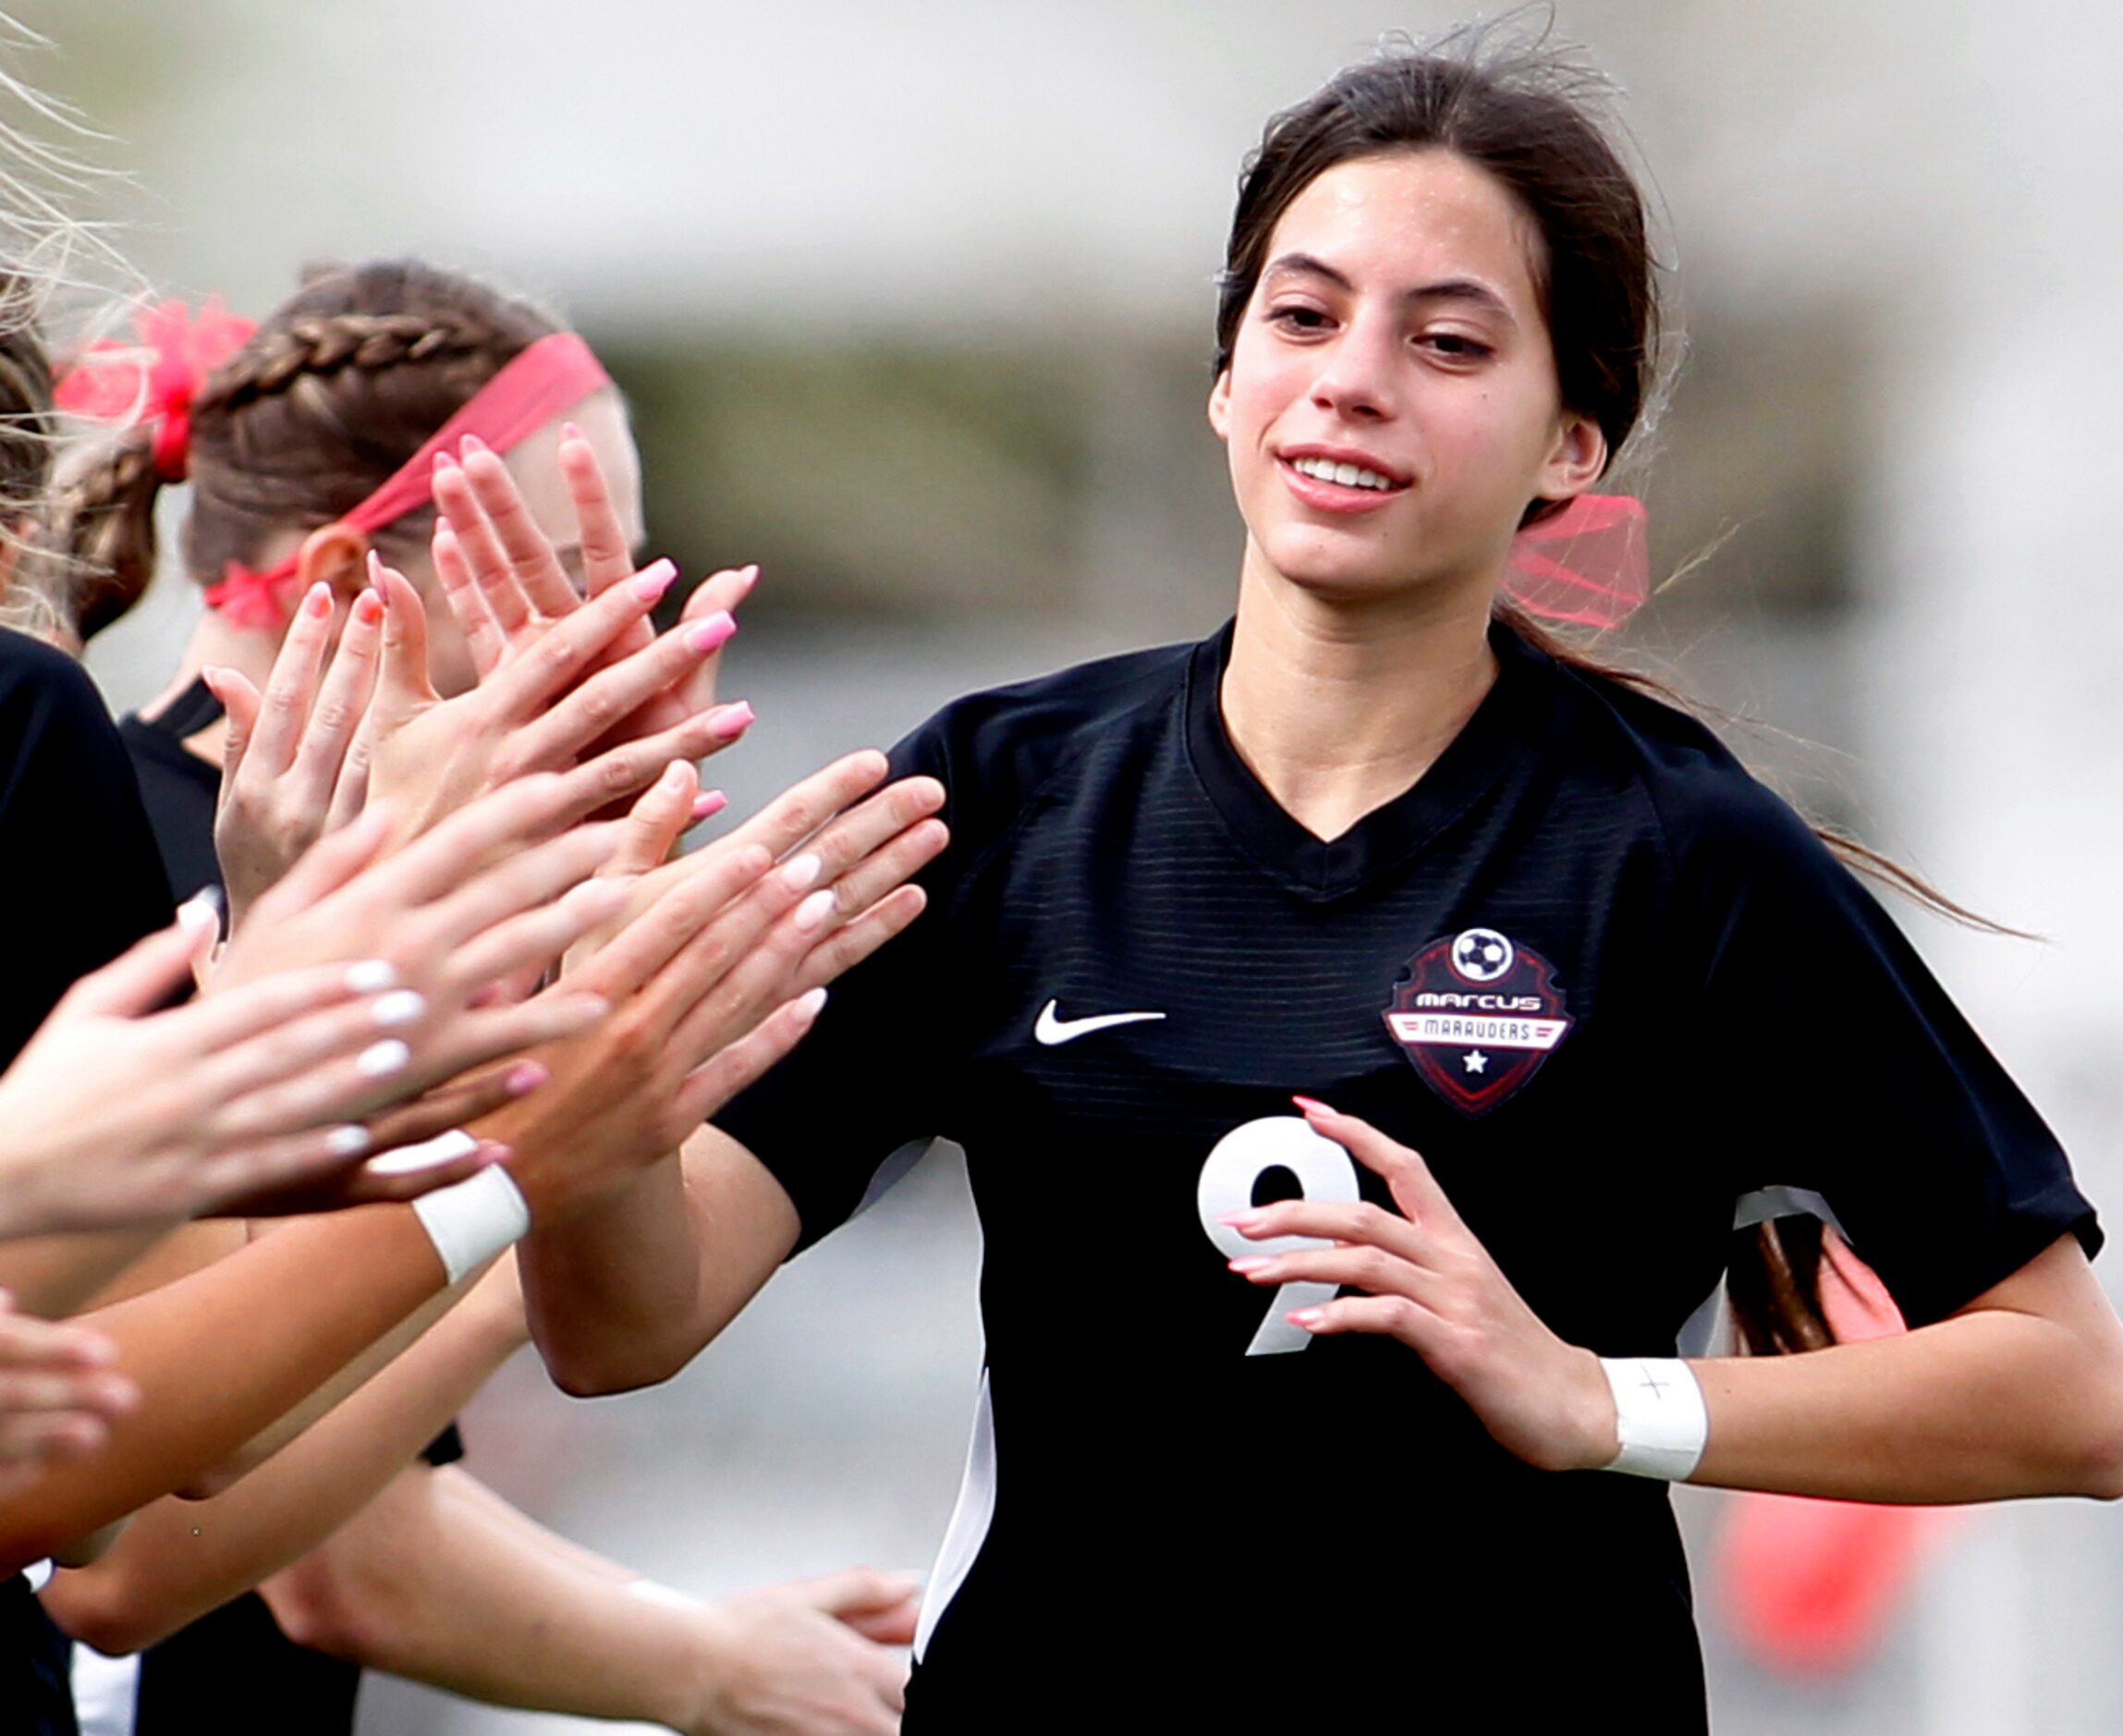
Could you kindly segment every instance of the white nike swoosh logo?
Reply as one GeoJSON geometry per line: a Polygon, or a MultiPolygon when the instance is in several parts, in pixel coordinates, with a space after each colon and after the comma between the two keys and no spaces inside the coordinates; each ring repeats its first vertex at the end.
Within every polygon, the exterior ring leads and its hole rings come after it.
{"type": "Polygon", "coordinates": [[[1066,1020],[1057,1015],[1057,1001],[1050,1000],[1041,1010],[1035,1022],[1034,1036],[1043,1045],[1057,1045],[1093,1033],[1126,1024],[1164,1020],[1167,1015],[1161,1011],[1131,1011],[1066,1020]]]}

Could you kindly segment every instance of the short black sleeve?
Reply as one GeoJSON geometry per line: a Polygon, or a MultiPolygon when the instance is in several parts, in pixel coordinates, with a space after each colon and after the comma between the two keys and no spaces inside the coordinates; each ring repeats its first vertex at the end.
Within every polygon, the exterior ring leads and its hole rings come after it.
{"type": "MultiPolygon", "coordinates": [[[[763,1162],[795,1204],[801,1224],[799,1249],[817,1241],[854,1215],[877,1172],[899,1147],[941,1133],[947,1031],[943,932],[964,850],[949,793],[943,816],[953,830],[952,846],[918,878],[929,895],[929,905],[913,925],[835,983],[816,1024],[792,1054],[714,1117],[714,1123],[763,1162]]],[[[923,774],[939,777],[951,793],[955,784],[942,732],[932,724],[902,741],[890,754],[894,778],[923,774]]]]}
{"type": "Polygon", "coordinates": [[[67,988],[171,918],[171,899],[153,838],[141,807],[131,764],[92,682],[69,658],[24,635],[0,629],[0,907],[23,915],[9,947],[7,991],[0,998],[0,1066],[11,1061],[67,988]]]}
{"type": "Polygon", "coordinates": [[[1679,936],[1677,949],[1702,960],[1701,1111],[1705,1149],[1732,1155],[1736,1194],[1771,1186],[1813,1191],[1828,1204],[1859,1254],[1879,1272],[1912,1327],[1949,1315],[2068,1231],[2095,1253],[2101,1233],[2055,1136],[1951,1002],[1886,912],[1792,812],[1753,787],[1728,796],[1680,867],[1677,911],[1702,948],[1679,936]]]}

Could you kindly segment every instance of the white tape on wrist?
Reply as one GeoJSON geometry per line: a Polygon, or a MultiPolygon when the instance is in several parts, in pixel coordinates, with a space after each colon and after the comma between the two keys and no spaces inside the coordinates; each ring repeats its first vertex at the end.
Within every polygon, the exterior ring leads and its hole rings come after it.
{"type": "Polygon", "coordinates": [[[1616,1405],[1618,1453],[1602,1469],[1671,1481],[1684,1481],[1696,1469],[1708,1440],[1707,1411],[1699,1383],[1687,1363],[1675,1359],[1599,1359],[1616,1405]]]}
{"type": "Polygon", "coordinates": [[[531,1229],[531,1215],[526,1201],[511,1177],[501,1168],[492,1167],[461,1182],[433,1192],[413,1202],[412,1208],[430,1236],[452,1286],[523,1237],[531,1229]]]}

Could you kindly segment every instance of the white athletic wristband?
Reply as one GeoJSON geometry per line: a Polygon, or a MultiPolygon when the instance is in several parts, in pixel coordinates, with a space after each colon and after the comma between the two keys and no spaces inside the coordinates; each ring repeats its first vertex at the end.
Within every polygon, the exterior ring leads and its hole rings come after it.
{"type": "Polygon", "coordinates": [[[1680,1482],[1693,1473],[1708,1440],[1707,1412],[1699,1383],[1685,1361],[1671,1359],[1599,1359],[1616,1404],[1618,1453],[1603,1470],[1680,1482]]]}
{"type": "Polygon", "coordinates": [[[451,1286],[522,1238],[531,1227],[528,1204],[511,1177],[500,1167],[491,1167],[463,1181],[429,1193],[412,1202],[412,1207],[430,1237],[442,1262],[451,1286]]]}

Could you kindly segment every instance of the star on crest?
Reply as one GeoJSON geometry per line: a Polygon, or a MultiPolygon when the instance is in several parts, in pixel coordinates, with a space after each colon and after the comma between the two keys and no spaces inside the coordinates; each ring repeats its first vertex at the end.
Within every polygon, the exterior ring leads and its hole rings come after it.
{"type": "Polygon", "coordinates": [[[1485,1073],[1490,1058],[1480,1049],[1467,1053],[1463,1057],[1463,1066],[1466,1071],[1479,1075],[1485,1073]]]}

